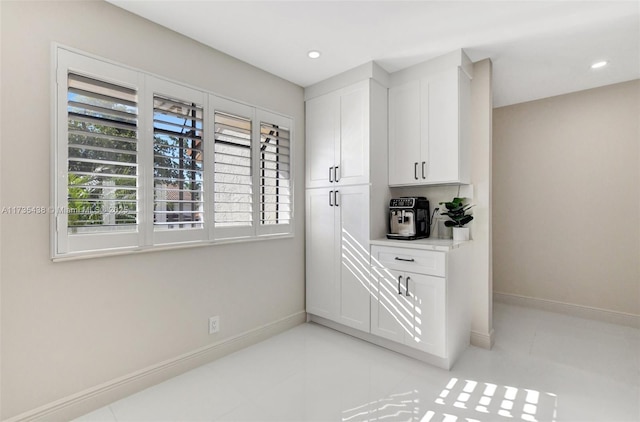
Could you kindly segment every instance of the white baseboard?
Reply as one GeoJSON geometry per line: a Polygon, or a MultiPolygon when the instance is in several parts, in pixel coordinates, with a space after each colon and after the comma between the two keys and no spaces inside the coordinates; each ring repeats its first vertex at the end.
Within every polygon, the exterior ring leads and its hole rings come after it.
{"type": "Polygon", "coordinates": [[[495,340],[494,330],[493,329],[487,334],[474,331],[471,331],[471,335],[470,342],[471,345],[489,350],[493,347],[495,340]]]}
{"type": "Polygon", "coordinates": [[[202,365],[273,336],[305,322],[306,318],[306,312],[302,311],[281,319],[179,356],[91,388],[10,418],[3,422],[46,421],[67,421],[83,415],[101,407],[202,365]]]}
{"type": "Polygon", "coordinates": [[[589,319],[636,328],[640,328],[640,315],[630,314],[598,308],[544,299],[530,297],[506,293],[494,292],[493,297],[495,302],[528,307],[589,319]]]}

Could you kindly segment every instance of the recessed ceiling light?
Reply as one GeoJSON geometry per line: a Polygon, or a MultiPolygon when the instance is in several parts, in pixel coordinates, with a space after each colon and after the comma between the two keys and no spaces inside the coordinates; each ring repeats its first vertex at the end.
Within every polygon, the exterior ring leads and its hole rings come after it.
{"type": "Polygon", "coordinates": [[[601,68],[607,65],[608,63],[608,61],[600,61],[591,65],[592,70],[593,69],[596,69],[601,68]]]}
{"type": "Polygon", "coordinates": [[[313,50],[308,52],[308,57],[312,59],[316,59],[320,57],[321,53],[320,52],[316,50],[313,50]]]}

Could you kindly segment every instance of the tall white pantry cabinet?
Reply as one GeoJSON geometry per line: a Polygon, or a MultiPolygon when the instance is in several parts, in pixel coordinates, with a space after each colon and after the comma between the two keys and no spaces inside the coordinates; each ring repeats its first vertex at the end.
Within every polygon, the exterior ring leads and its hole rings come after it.
{"type": "Polygon", "coordinates": [[[461,49],[448,54],[394,73],[388,74],[373,62],[359,67],[305,89],[306,111],[306,311],[310,320],[444,368],[450,368],[470,341],[469,276],[470,248],[450,241],[427,239],[412,241],[391,241],[386,238],[391,187],[464,184],[469,182],[470,80],[472,76],[472,64],[461,49]]]}
{"type": "Polygon", "coordinates": [[[380,81],[375,78],[376,74],[385,75],[375,64],[371,63],[335,77],[322,85],[307,91],[306,108],[306,303],[307,313],[365,332],[370,332],[370,239],[383,237],[386,233],[386,211],[389,198],[387,163],[387,88],[384,80],[380,81]]]}

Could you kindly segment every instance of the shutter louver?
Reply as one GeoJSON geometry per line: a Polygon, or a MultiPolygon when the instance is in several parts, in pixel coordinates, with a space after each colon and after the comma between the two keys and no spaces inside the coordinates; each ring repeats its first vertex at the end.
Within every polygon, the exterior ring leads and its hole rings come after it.
{"type": "Polygon", "coordinates": [[[154,112],[153,116],[154,142],[154,230],[199,229],[203,227],[204,210],[203,185],[203,110],[202,106],[154,94],[154,112]]]}
{"type": "Polygon", "coordinates": [[[216,227],[233,227],[252,226],[253,222],[252,158],[251,151],[252,138],[251,133],[251,120],[249,119],[222,112],[215,112],[214,117],[215,130],[214,143],[215,168],[214,177],[214,222],[216,227]]]}
{"type": "Polygon", "coordinates": [[[138,222],[138,117],[137,92],[132,89],[69,72],[68,76],[67,103],[68,136],[67,157],[68,180],[67,185],[67,231],[69,235],[76,234],[136,231],[138,222]]]}
{"type": "Polygon", "coordinates": [[[291,190],[290,133],[289,129],[273,124],[261,122],[260,135],[260,225],[273,225],[290,224],[291,218],[291,190]]]}

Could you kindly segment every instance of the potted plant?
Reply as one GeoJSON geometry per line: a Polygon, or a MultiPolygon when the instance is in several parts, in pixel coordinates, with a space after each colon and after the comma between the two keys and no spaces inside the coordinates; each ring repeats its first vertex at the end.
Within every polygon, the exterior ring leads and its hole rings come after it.
{"type": "Polygon", "coordinates": [[[464,198],[455,197],[451,202],[440,202],[440,205],[445,205],[446,211],[441,214],[448,216],[449,220],[445,221],[445,226],[453,228],[453,237],[454,241],[469,240],[469,228],[464,226],[468,223],[473,220],[473,216],[466,213],[474,205],[464,204],[464,198]]]}

